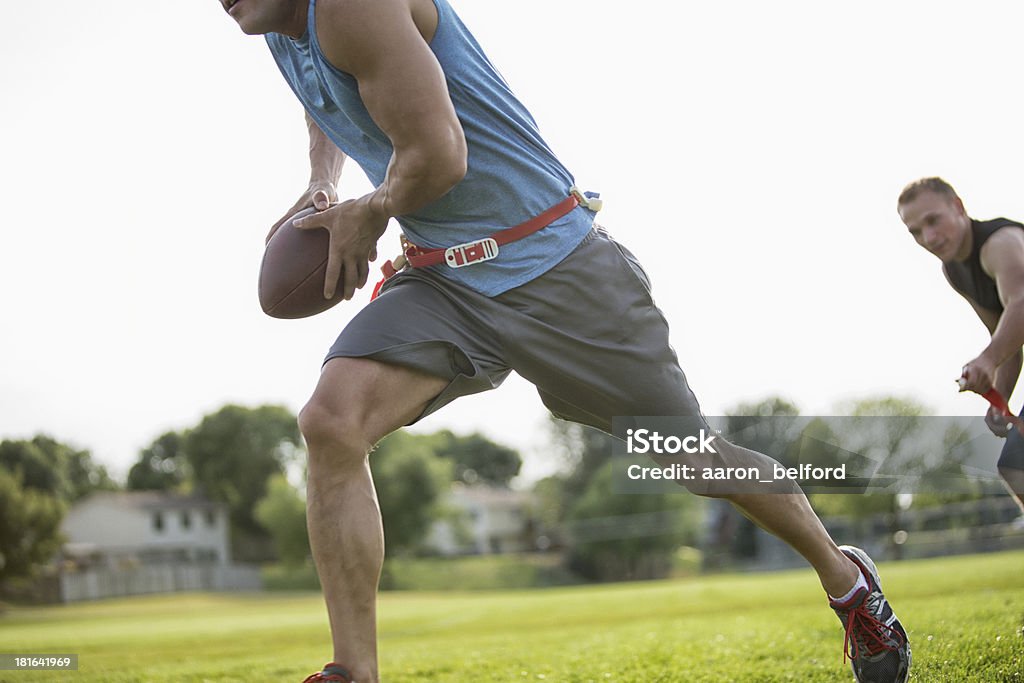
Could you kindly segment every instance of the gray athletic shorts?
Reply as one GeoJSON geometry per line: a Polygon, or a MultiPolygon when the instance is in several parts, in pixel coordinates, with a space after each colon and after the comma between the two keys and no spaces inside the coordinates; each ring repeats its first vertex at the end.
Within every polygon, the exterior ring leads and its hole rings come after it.
{"type": "Polygon", "coordinates": [[[600,228],[594,228],[562,262],[538,278],[495,297],[486,297],[427,269],[407,269],[392,278],[377,297],[348,323],[326,357],[361,357],[409,367],[449,380],[449,384],[427,407],[420,419],[461,396],[497,388],[513,369],[536,386],[544,404],[555,416],[610,431],[613,416],[699,416],[700,409],[669,343],[669,326],[652,299],[649,279],[633,255],[600,228]]]}
{"type": "MultiPolygon", "coordinates": [[[[997,465],[1001,468],[1009,468],[1013,469],[1024,470],[1024,439],[1019,430],[1014,428],[1009,431],[997,465]]],[[[1024,411],[1019,415],[1024,419],[1024,411]]]]}

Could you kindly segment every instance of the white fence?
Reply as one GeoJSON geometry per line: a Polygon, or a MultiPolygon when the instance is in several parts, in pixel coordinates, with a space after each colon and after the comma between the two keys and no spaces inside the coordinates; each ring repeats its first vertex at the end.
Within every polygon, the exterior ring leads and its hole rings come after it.
{"type": "Polygon", "coordinates": [[[258,568],[238,565],[177,563],[173,564],[145,565],[123,568],[95,567],[61,573],[60,578],[61,601],[68,602],[143,594],[188,591],[260,590],[262,586],[258,568]]]}

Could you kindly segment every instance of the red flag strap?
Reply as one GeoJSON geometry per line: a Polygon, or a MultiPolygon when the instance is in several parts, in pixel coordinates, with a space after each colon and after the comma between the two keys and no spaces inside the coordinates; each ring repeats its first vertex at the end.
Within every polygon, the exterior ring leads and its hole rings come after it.
{"type": "Polygon", "coordinates": [[[601,200],[583,193],[573,186],[568,197],[534,217],[518,225],[502,230],[482,239],[446,248],[424,248],[410,243],[403,237],[403,253],[394,259],[383,264],[381,270],[384,277],[374,287],[371,300],[376,298],[385,282],[407,266],[418,268],[444,263],[452,268],[459,268],[493,259],[498,255],[500,246],[521,239],[542,229],[581,205],[594,211],[601,210],[601,200]]]}
{"type": "MultiPolygon", "coordinates": [[[[1003,415],[1011,425],[1018,429],[1024,435],[1024,420],[1014,414],[1010,408],[1006,399],[997,389],[993,387],[981,395],[986,401],[1003,415]]],[[[962,391],[966,383],[966,379],[962,377],[956,380],[962,391]]]]}

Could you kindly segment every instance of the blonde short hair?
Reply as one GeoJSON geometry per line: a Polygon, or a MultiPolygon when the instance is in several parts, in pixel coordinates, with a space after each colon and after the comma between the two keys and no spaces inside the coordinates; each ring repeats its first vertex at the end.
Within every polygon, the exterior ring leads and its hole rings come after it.
{"type": "Polygon", "coordinates": [[[935,193],[945,195],[952,199],[959,199],[958,195],[951,185],[940,177],[927,177],[915,181],[907,185],[901,192],[898,199],[897,205],[901,206],[914,200],[922,191],[931,191],[935,193]]]}

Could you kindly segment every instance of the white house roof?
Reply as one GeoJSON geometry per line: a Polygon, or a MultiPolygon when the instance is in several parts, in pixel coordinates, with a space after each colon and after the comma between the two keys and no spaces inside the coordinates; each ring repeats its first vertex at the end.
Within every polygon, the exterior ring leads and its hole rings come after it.
{"type": "Polygon", "coordinates": [[[154,510],[179,509],[216,509],[227,507],[222,503],[218,503],[201,496],[180,494],[158,491],[143,491],[109,492],[96,492],[76,504],[79,505],[87,503],[91,505],[99,504],[107,506],[149,511],[154,510]]]}

